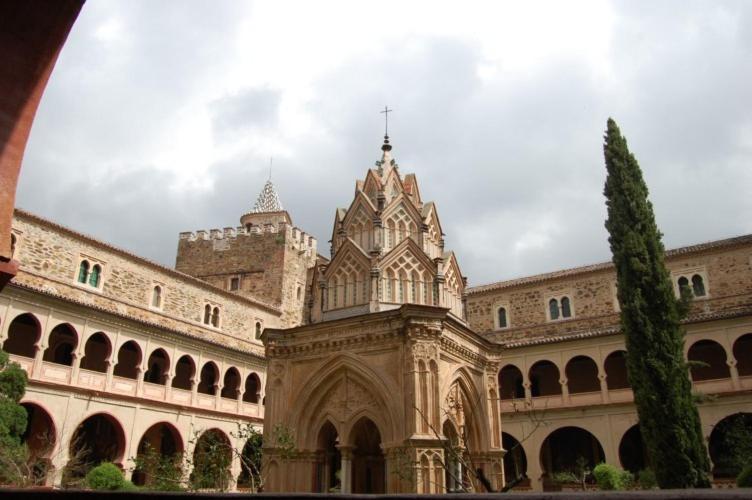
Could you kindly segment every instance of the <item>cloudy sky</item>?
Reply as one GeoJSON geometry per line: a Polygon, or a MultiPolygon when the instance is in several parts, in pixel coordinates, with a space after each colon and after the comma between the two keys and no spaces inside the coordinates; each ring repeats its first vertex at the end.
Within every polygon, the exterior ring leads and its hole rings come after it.
{"type": "Polygon", "coordinates": [[[390,135],[402,173],[416,172],[424,199],[437,202],[447,242],[473,285],[610,259],[604,222],[602,136],[608,116],[615,118],[643,168],[667,248],[752,232],[752,2],[634,1],[612,2],[353,2],[88,0],[70,34],[40,106],[26,152],[17,198],[18,206],[168,265],[173,265],[179,231],[238,225],[239,215],[250,208],[268,175],[270,155],[274,157],[273,179],[295,224],[319,238],[319,251],[327,256],[334,208],[351,203],[355,181],[380,157],[384,104],[391,106],[390,135]]]}

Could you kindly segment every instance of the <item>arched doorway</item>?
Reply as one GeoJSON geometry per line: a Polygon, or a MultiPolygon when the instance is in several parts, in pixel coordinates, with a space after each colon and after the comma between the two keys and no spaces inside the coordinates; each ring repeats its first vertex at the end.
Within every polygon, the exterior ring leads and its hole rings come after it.
{"type": "Polygon", "coordinates": [[[737,364],[738,376],[752,376],[752,334],[745,334],[734,341],[733,350],[733,354],[737,364]]]}
{"type": "Polygon", "coordinates": [[[241,456],[241,472],[237,480],[237,488],[255,493],[258,492],[261,485],[262,475],[262,450],[263,442],[261,433],[253,433],[247,441],[243,448],[241,456]]]}
{"type": "Polygon", "coordinates": [[[201,368],[200,378],[197,390],[200,393],[211,395],[215,395],[217,387],[219,372],[216,366],[213,362],[208,362],[201,368]]]}
{"type": "Polygon", "coordinates": [[[226,372],[224,377],[223,386],[221,392],[221,397],[231,399],[237,400],[239,395],[239,390],[241,378],[238,370],[234,367],[230,367],[226,372]]]}
{"type": "Polygon", "coordinates": [[[114,368],[114,375],[125,378],[134,379],[134,380],[138,378],[142,355],[141,350],[137,343],[134,341],[129,341],[122,345],[118,352],[117,359],[117,363],[114,368]]]}
{"type": "Polygon", "coordinates": [[[153,351],[149,357],[147,364],[147,370],[144,374],[144,381],[155,384],[166,385],[170,365],[169,356],[163,349],[160,348],[153,351]]]}
{"type": "Polygon", "coordinates": [[[260,386],[260,381],[258,376],[256,373],[252,373],[247,376],[245,384],[245,390],[243,396],[243,401],[245,402],[258,404],[259,400],[260,386]]]}
{"type": "Polygon", "coordinates": [[[337,431],[333,424],[327,420],[323,425],[319,431],[317,439],[317,452],[316,475],[316,483],[315,492],[324,493],[336,493],[341,492],[341,453],[339,447],[340,443],[337,431]]]}
{"type": "Polygon", "coordinates": [[[698,361],[703,363],[703,365],[692,365],[690,369],[692,380],[697,381],[721,379],[730,377],[730,369],[726,362],[727,358],[724,348],[717,342],[710,340],[701,340],[694,343],[688,351],[687,357],[689,361],[698,361]]]}
{"type": "Polygon", "coordinates": [[[555,364],[547,360],[542,360],[535,363],[530,369],[529,376],[531,387],[531,397],[562,395],[562,387],[560,382],[559,369],[555,364]]]}
{"type": "Polygon", "coordinates": [[[619,457],[621,464],[624,469],[636,474],[647,467],[647,454],[643,442],[640,430],[639,424],[635,424],[623,436],[619,445],[619,457]]]}
{"type": "MultiPolygon", "coordinates": [[[[604,452],[602,446],[594,435],[579,427],[570,426],[561,428],[554,431],[545,439],[542,445],[540,458],[541,466],[544,476],[550,480],[555,473],[570,473],[576,478],[581,478],[584,470],[593,468],[597,464],[604,461],[604,452]]],[[[544,481],[544,490],[548,486],[544,481]]]]}
{"type": "Polygon", "coordinates": [[[598,368],[595,362],[589,356],[580,355],[572,358],[567,364],[565,368],[565,372],[567,379],[567,383],[570,394],[580,393],[595,392],[600,391],[600,382],[598,378],[598,368]]]}
{"type": "Polygon", "coordinates": [[[37,404],[29,402],[25,402],[20,405],[26,410],[27,418],[27,427],[21,438],[22,443],[26,444],[28,451],[28,463],[32,471],[34,484],[39,485],[45,485],[52,466],[50,457],[55,447],[57,438],[55,425],[52,418],[46,410],[37,404]]]}
{"type": "Polygon", "coordinates": [[[226,434],[218,429],[209,429],[201,434],[196,444],[193,456],[193,469],[190,475],[190,481],[194,489],[212,489],[224,491],[229,488],[231,478],[230,467],[232,459],[231,443],[226,434]]]}
{"type": "Polygon", "coordinates": [[[363,417],[351,428],[350,443],[353,447],[352,454],[352,493],[364,493],[383,494],[386,490],[385,460],[381,447],[381,435],[376,425],[368,417],[363,417]]]}
{"type": "Polygon", "coordinates": [[[43,355],[43,361],[69,366],[73,365],[73,355],[78,344],[78,337],[76,332],[70,324],[64,323],[56,326],[50,333],[48,342],[48,346],[43,355]]]}
{"type": "Polygon", "coordinates": [[[111,345],[109,340],[103,332],[97,332],[89,337],[84,347],[84,356],[81,361],[80,368],[86,370],[94,371],[104,373],[107,371],[107,366],[111,351],[111,345]]]}
{"type": "Polygon", "coordinates": [[[136,463],[137,467],[132,476],[132,482],[138,486],[149,485],[171,486],[174,488],[180,485],[182,479],[181,468],[183,458],[182,454],[184,450],[182,437],[174,426],[164,421],[151,426],[144,434],[139,442],[136,463]]]}
{"type": "Polygon", "coordinates": [[[13,319],[9,326],[8,336],[3,344],[2,349],[7,353],[28,358],[34,358],[37,348],[36,344],[39,340],[41,333],[41,328],[39,322],[33,314],[29,313],[25,313],[20,315],[13,319]]]}
{"type": "Polygon", "coordinates": [[[735,478],[752,455],[752,413],[736,413],[723,419],[715,425],[710,435],[709,444],[709,452],[713,465],[712,473],[715,478],[735,478]]]}
{"type": "Polygon", "coordinates": [[[172,387],[184,390],[191,390],[194,382],[195,370],[195,364],[190,356],[184,355],[178,359],[175,369],[175,375],[172,381],[172,387]]]}
{"type": "Polygon", "coordinates": [[[522,372],[515,365],[506,365],[499,372],[498,380],[500,391],[500,400],[520,399],[525,397],[522,372]]]}
{"type": "Polygon", "coordinates": [[[504,474],[507,484],[517,484],[527,479],[527,460],[525,452],[520,442],[510,434],[502,432],[502,445],[506,453],[504,456],[504,474]]]}
{"type": "Polygon", "coordinates": [[[627,369],[626,360],[627,352],[622,350],[618,350],[613,352],[606,357],[604,364],[604,368],[606,375],[606,381],[608,390],[625,389],[630,388],[627,369]]]}
{"type": "Polygon", "coordinates": [[[121,467],[125,446],[125,434],[120,424],[112,416],[99,413],[86,418],[76,429],[70,441],[70,458],[63,475],[63,486],[69,486],[80,485],[80,482],[89,470],[105,461],[112,462],[121,467]]]}

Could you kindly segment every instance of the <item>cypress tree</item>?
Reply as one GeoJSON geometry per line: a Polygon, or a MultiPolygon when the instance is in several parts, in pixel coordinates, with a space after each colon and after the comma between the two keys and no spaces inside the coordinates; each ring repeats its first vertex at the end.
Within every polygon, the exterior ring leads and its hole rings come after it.
{"type": "Polygon", "coordinates": [[[617,290],[621,311],[621,325],[627,348],[627,367],[644,443],[659,486],[665,488],[709,487],[709,463],[701,430],[699,416],[692,396],[687,364],[683,355],[683,334],[679,323],[686,309],[676,297],[664,260],[664,249],[641,170],[615,122],[609,118],[605,137],[604,152],[607,174],[604,192],[608,211],[606,226],[617,275],[617,290]]]}

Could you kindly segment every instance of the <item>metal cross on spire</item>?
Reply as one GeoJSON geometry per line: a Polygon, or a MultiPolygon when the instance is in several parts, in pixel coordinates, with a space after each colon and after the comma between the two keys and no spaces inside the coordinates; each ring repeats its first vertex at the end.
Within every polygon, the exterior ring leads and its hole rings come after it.
{"type": "Polygon", "coordinates": [[[380,113],[385,114],[385,137],[388,137],[388,113],[393,111],[394,110],[387,108],[389,107],[385,105],[385,106],[384,110],[380,111],[380,113]]]}

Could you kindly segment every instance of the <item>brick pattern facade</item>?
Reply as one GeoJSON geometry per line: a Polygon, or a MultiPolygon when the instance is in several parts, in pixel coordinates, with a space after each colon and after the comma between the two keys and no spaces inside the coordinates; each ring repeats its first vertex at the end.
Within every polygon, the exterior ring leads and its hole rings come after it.
{"type": "Polygon", "coordinates": [[[238,279],[238,289],[232,292],[241,296],[255,299],[259,298],[281,310],[280,327],[293,327],[303,323],[307,292],[310,287],[311,272],[316,260],[316,239],[282,221],[275,220],[267,224],[243,227],[181,233],[177,251],[176,266],[177,270],[201,279],[217,288],[230,291],[233,277],[238,279]]]}
{"type": "MultiPolygon", "coordinates": [[[[615,327],[619,324],[615,271],[610,263],[596,265],[471,288],[467,292],[467,318],[472,328],[498,342],[514,342],[569,335],[615,327]],[[572,318],[550,321],[547,315],[549,298],[567,296],[571,299],[572,318]],[[494,320],[500,306],[507,308],[507,328],[499,328],[494,320]]],[[[722,314],[752,307],[752,235],[668,251],[666,260],[676,291],[679,276],[698,274],[702,276],[706,292],[705,297],[696,297],[689,318],[722,314]]]]}
{"type": "Polygon", "coordinates": [[[265,326],[282,326],[280,309],[260,301],[226,292],[199,280],[140,258],[20,210],[16,210],[13,229],[18,236],[16,257],[21,263],[21,269],[13,284],[102,310],[135,319],[241,351],[263,353],[261,342],[255,338],[253,326],[258,320],[265,326]],[[82,257],[102,264],[101,290],[79,283],[76,279],[82,257]],[[220,322],[217,328],[203,324],[204,308],[207,303],[220,308],[220,322]],[[157,283],[162,289],[162,306],[158,309],[151,307],[151,293],[157,283]]]}

